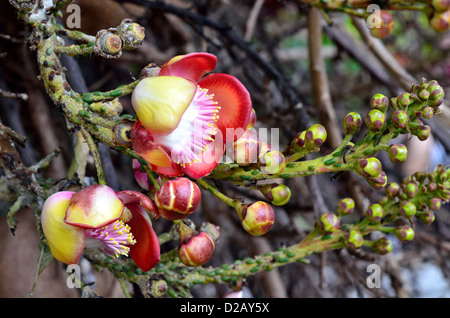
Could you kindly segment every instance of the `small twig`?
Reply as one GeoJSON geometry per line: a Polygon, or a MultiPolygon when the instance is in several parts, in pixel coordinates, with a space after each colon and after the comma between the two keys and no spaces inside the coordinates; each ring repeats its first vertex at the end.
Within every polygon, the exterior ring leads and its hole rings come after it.
{"type": "Polygon", "coordinates": [[[0,89],[0,97],[11,98],[16,99],[20,99],[24,101],[27,101],[28,99],[28,95],[24,93],[15,93],[3,90],[4,89],[0,89]]]}
{"type": "Polygon", "coordinates": [[[89,147],[91,154],[93,157],[97,173],[98,179],[99,184],[103,184],[105,185],[107,184],[99,152],[98,151],[97,147],[94,140],[88,130],[82,126],[81,126],[80,130],[89,147]]]}

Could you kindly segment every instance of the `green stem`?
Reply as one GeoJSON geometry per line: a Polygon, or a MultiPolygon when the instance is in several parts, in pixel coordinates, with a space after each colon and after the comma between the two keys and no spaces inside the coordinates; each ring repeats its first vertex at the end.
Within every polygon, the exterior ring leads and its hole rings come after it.
{"type": "Polygon", "coordinates": [[[86,129],[83,125],[80,128],[84,138],[86,140],[90,150],[92,157],[93,155],[94,163],[96,168],[98,179],[99,184],[107,185],[105,184],[107,184],[102,164],[100,155],[98,151],[97,146],[91,135],[86,129]]]}

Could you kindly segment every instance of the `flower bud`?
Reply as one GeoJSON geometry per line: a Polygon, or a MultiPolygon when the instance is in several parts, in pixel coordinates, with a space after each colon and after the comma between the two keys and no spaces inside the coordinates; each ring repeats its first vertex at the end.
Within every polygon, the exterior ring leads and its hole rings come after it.
{"type": "Polygon", "coordinates": [[[430,3],[435,12],[444,12],[450,9],[450,0],[431,0],[431,2],[430,3]]]}
{"type": "Polygon", "coordinates": [[[189,266],[200,266],[204,264],[209,261],[214,251],[215,247],[215,243],[211,235],[205,232],[201,232],[191,237],[180,242],[179,251],[178,255],[180,260],[184,265],[189,266]]]}
{"type": "Polygon", "coordinates": [[[248,123],[246,129],[250,129],[255,127],[254,126],[256,122],[257,118],[255,109],[253,107],[250,114],[250,118],[248,123]]]}
{"type": "Polygon", "coordinates": [[[396,228],[394,232],[395,236],[401,241],[403,242],[407,241],[411,241],[414,237],[414,230],[408,225],[404,225],[396,228]]]}
{"type": "Polygon", "coordinates": [[[357,133],[359,131],[362,124],[362,119],[359,113],[355,112],[351,112],[345,116],[343,120],[343,123],[345,134],[349,135],[353,135],[357,133]]]}
{"type": "Polygon", "coordinates": [[[192,214],[197,208],[201,199],[201,193],[199,188],[195,183],[188,179],[183,177],[165,182],[155,194],[155,203],[162,217],[169,220],[176,220],[185,218],[192,214]]]}
{"type": "Polygon", "coordinates": [[[380,111],[376,109],[372,109],[374,110],[369,111],[365,119],[365,123],[367,127],[371,130],[376,132],[380,130],[383,126],[385,122],[385,118],[384,114],[380,111]]]}
{"type": "Polygon", "coordinates": [[[404,184],[402,185],[402,189],[405,194],[410,198],[414,198],[418,193],[419,192],[419,188],[417,184],[410,182],[406,184],[404,184]]]}
{"type": "Polygon", "coordinates": [[[305,140],[306,146],[310,149],[314,149],[318,147],[324,143],[327,137],[327,132],[325,128],[321,125],[320,124],[316,124],[311,126],[306,130],[305,136],[305,140]]]}
{"type": "Polygon", "coordinates": [[[352,249],[357,249],[361,247],[364,240],[363,237],[360,232],[353,230],[352,230],[346,234],[344,238],[344,243],[347,248],[352,249]]]}
{"type": "Polygon", "coordinates": [[[337,215],[340,217],[353,213],[355,207],[355,203],[353,199],[351,198],[344,198],[339,201],[337,207],[337,215]]]}
{"type": "Polygon", "coordinates": [[[382,255],[383,255],[387,254],[391,252],[393,248],[393,243],[389,240],[387,238],[383,237],[373,242],[372,249],[373,247],[374,251],[382,255]]]}
{"type": "Polygon", "coordinates": [[[370,28],[370,32],[374,37],[379,38],[385,38],[390,34],[391,34],[394,28],[394,20],[392,14],[385,10],[380,10],[378,14],[373,15],[374,17],[373,26],[375,27],[370,28]]]}
{"type": "Polygon", "coordinates": [[[241,215],[241,223],[244,229],[250,234],[254,236],[260,236],[266,234],[272,227],[275,221],[275,214],[273,208],[267,203],[262,201],[258,201],[251,204],[247,205],[243,207],[241,215]]]}
{"type": "Polygon", "coordinates": [[[426,119],[431,119],[433,117],[434,113],[434,109],[432,107],[428,106],[424,106],[422,109],[422,117],[426,119]]]}
{"type": "Polygon", "coordinates": [[[278,174],[282,172],[285,168],[286,164],[286,161],[284,155],[279,151],[273,150],[266,153],[259,158],[259,167],[261,172],[265,174],[278,174]]]}
{"type": "Polygon", "coordinates": [[[365,215],[368,220],[373,223],[379,223],[381,220],[384,214],[383,209],[380,204],[372,204],[366,211],[365,215]]]}
{"type": "Polygon", "coordinates": [[[259,153],[258,158],[262,157],[265,154],[270,151],[271,151],[271,145],[267,143],[263,142],[261,142],[260,145],[259,153]]]}
{"type": "Polygon", "coordinates": [[[142,43],[144,39],[145,35],[145,28],[137,23],[133,23],[131,19],[125,18],[120,24],[117,29],[118,29],[119,35],[123,41],[123,50],[133,50],[138,48],[142,43]]]}
{"type": "Polygon", "coordinates": [[[435,217],[434,212],[430,210],[426,210],[428,211],[424,211],[416,213],[416,217],[425,224],[428,225],[435,221],[435,217]]]}
{"type": "Polygon", "coordinates": [[[340,223],[339,219],[335,214],[331,213],[325,213],[320,216],[316,223],[316,229],[318,229],[320,233],[324,234],[328,234],[337,231],[340,227],[340,223]]]}
{"type": "Polygon", "coordinates": [[[369,185],[375,189],[379,190],[385,187],[387,183],[387,177],[385,172],[383,171],[381,171],[379,175],[376,177],[371,177],[367,178],[367,183],[368,181],[369,185]]]}
{"type": "Polygon", "coordinates": [[[362,158],[358,160],[358,164],[356,165],[356,169],[362,176],[367,178],[370,177],[374,177],[372,178],[379,176],[382,170],[382,166],[380,161],[377,158],[373,157],[365,157],[367,158],[362,158]]]}
{"type": "Polygon", "coordinates": [[[105,58],[117,58],[121,56],[123,43],[122,40],[115,30],[100,30],[97,34],[95,44],[94,53],[105,58]]]}
{"type": "Polygon", "coordinates": [[[437,81],[430,81],[427,89],[430,93],[430,95],[428,99],[428,105],[434,108],[436,108],[440,106],[443,102],[444,97],[445,93],[442,87],[442,86],[439,85],[437,81]]]}
{"type": "Polygon", "coordinates": [[[416,205],[411,202],[407,201],[403,201],[400,205],[400,215],[402,215],[404,217],[410,217],[415,215],[416,213],[416,205]]]}
{"type": "Polygon", "coordinates": [[[392,145],[389,147],[388,154],[390,160],[394,163],[402,162],[406,160],[407,156],[407,148],[405,145],[401,144],[395,144],[397,145],[392,145]]]}
{"type": "Polygon", "coordinates": [[[256,132],[254,129],[247,129],[240,138],[233,143],[233,152],[234,162],[235,162],[242,166],[246,166],[252,163],[256,163],[258,158],[259,150],[260,146],[260,142],[256,132]]]}
{"type": "Polygon", "coordinates": [[[381,94],[375,94],[370,101],[370,104],[373,109],[375,109],[379,110],[384,113],[385,113],[389,105],[389,100],[385,95],[381,94]]]}
{"type": "Polygon", "coordinates": [[[409,115],[403,110],[398,110],[394,112],[392,116],[392,121],[394,125],[398,128],[406,128],[407,125],[409,121],[409,115]]]}
{"type": "Polygon", "coordinates": [[[419,91],[418,96],[422,101],[427,101],[431,94],[430,93],[427,89],[423,89],[419,91]]]}
{"type": "Polygon", "coordinates": [[[419,140],[424,141],[428,139],[430,137],[431,133],[431,127],[428,125],[424,125],[416,128],[413,132],[418,138],[419,140]]]}
{"type": "Polygon", "coordinates": [[[431,198],[428,203],[428,207],[433,210],[438,210],[440,209],[442,204],[442,200],[439,198],[431,198]]]}
{"type": "Polygon", "coordinates": [[[293,144],[299,148],[303,148],[305,145],[306,130],[301,132],[297,133],[293,140],[293,144]]]}
{"type": "Polygon", "coordinates": [[[400,189],[400,185],[397,183],[394,182],[387,185],[386,189],[386,193],[388,197],[392,199],[393,198],[397,195],[400,189]]]}
{"type": "Polygon", "coordinates": [[[444,12],[437,12],[432,15],[430,20],[429,21],[430,26],[436,31],[439,32],[444,32],[450,29],[450,11],[446,11],[444,12]]]}
{"type": "Polygon", "coordinates": [[[274,184],[269,184],[261,186],[259,188],[261,192],[266,198],[268,200],[273,204],[277,206],[281,206],[285,204],[290,201],[291,195],[291,191],[286,185],[273,183],[274,184]]]}
{"type": "Polygon", "coordinates": [[[155,63],[150,63],[142,69],[141,73],[141,77],[143,78],[148,77],[153,77],[158,76],[161,69],[162,68],[158,67],[155,63]]]}

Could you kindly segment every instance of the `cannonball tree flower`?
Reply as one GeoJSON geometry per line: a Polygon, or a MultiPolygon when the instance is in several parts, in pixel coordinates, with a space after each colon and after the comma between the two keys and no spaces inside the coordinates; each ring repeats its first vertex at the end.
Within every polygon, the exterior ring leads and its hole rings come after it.
{"type": "Polygon", "coordinates": [[[172,177],[184,175],[197,179],[209,174],[218,164],[223,156],[226,144],[236,141],[244,132],[249,122],[252,109],[250,95],[242,83],[235,77],[227,74],[217,73],[209,74],[216,67],[217,59],[214,55],[206,53],[193,53],[185,55],[177,56],[169,60],[157,71],[153,73],[154,77],[148,77],[141,80],[134,90],[132,96],[132,104],[138,118],[132,129],[131,137],[134,150],[144,159],[148,162],[152,170],[160,174],[172,177]]]}
{"type": "Polygon", "coordinates": [[[105,185],[91,185],[77,192],[67,191],[58,192],[52,195],[45,201],[41,215],[42,228],[51,252],[56,259],[67,264],[77,264],[85,248],[98,248],[109,256],[129,255],[137,265],[144,271],[148,271],[158,263],[160,258],[160,248],[157,236],[152,227],[148,212],[158,217],[158,213],[151,199],[139,192],[129,190],[117,192],[105,185]]]}

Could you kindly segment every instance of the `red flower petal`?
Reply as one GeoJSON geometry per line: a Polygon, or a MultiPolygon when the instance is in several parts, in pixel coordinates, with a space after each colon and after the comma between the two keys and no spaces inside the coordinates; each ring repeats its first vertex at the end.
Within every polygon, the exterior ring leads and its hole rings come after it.
{"type": "Polygon", "coordinates": [[[117,197],[122,200],[122,201],[126,207],[131,204],[135,204],[141,206],[150,213],[158,219],[159,215],[158,211],[153,202],[149,197],[142,193],[137,191],[129,190],[124,190],[116,193],[117,197]]]}
{"type": "Polygon", "coordinates": [[[194,179],[199,179],[210,174],[210,173],[220,162],[224,153],[224,147],[223,143],[221,139],[217,138],[209,144],[207,149],[201,158],[201,162],[196,162],[185,166],[183,169],[186,175],[194,179]]]}
{"type": "Polygon", "coordinates": [[[217,61],[216,56],[208,53],[197,53],[192,53],[181,56],[177,56],[168,61],[162,66],[160,71],[159,76],[177,76],[192,80],[192,81],[197,82],[216,67],[217,61]]]}
{"type": "Polygon", "coordinates": [[[216,124],[222,133],[224,143],[228,143],[233,142],[239,138],[243,133],[249,122],[252,106],[250,95],[244,85],[235,77],[227,74],[215,73],[205,77],[205,78],[198,82],[200,87],[208,89],[208,94],[214,94],[214,99],[221,108],[219,112],[219,118],[216,124]]]}
{"type": "Polygon", "coordinates": [[[160,247],[157,235],[151,226],[150,220],[141,206],[134,204],[130,204],[126,207],[131,211],[132,215],[131,220],[127,222],[136,241],[136,244],[130,246],[130,250],[129,254],[130,256],[139,268],[146,272],[156,266],[160,259],[160,247]]]}

